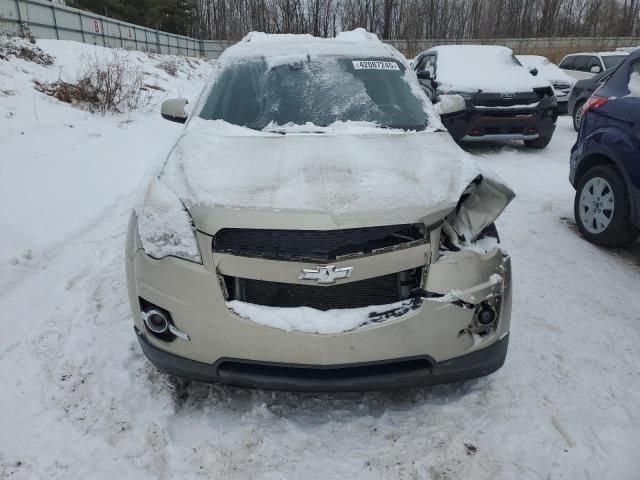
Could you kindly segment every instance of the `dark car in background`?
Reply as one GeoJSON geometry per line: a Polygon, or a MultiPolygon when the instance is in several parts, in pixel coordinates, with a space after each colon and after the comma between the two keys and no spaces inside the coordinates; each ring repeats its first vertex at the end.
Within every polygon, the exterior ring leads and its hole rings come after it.
{"type": "Polygon", "coordinates": [[[603,72],[591,78],[577,81],[574,85],[571,91],[568,102],[568,112],[573,116],[573,124],[576,131],[579,131],[582,119],[583,108],[585,104],[594,91],[598,88],[612,75],[616,68],[603,72]]]}
{"type": "Polygon", "coordinates": [[[575,219],[581,234],[592,243],[607,246],[620,246],[634,241],[640,234],[640,51],[629,56],[594,93],[584,106],[582,121],[577,141],[572,149],[570,167],[570,180],[576,191],[574,206],[575,219]]]}
{"type": "Polygon", "coordinates": [[[522,140],[528,148],[543,148],[547,146],[553,135],[558,114],[557,100],[552,87],[548,81],[534,75],[515,58],[511,49],[500,46],[474,45],[451,45],[435,47],[420,54],[413,62],[413,67],[423,88],[436,105],[444,96],[459,95],[465,99],[466,109],[460,114],[441,118],[454,140],[463,142],[482,141],[522,140]]]}

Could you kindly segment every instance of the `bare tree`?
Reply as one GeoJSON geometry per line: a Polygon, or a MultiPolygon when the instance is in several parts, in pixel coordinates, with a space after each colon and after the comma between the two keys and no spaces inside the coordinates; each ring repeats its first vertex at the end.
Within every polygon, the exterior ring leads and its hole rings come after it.
{"type": "Polygon", "coordinates": [[[600,37],[611,36],[631,36],[640,34],[640,0],[187,0],[194,14],[190,34],[201,38],[238,39],[253,30],[275,33],[310,33],[317,36],[333,36],[339,31],[362,27],[387,39],[401,38],[408,39],[430,38],[435,39],[582,36],[600,37]]]}

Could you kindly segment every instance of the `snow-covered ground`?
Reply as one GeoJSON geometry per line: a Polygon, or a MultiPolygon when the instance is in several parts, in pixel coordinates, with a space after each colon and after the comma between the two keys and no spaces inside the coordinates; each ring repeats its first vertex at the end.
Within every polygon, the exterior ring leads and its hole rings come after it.
{"type": "MultiPolygon", "coordinates": [[[[515,283],[511,342],[505,367],[485,379],[435,388],[364,394],[301,394],[247,390],[182,382],[155,371],[144,358],[133,333],[124,280],[124,236],[128,216],[145,170],[179,133],[181,126],[161,120],[157,112],[141,112],[122,117],[92,115],[37,93],[30,82],[34,77],[53,80],[78,68],[81,51],[93,54],[94,47],[50,40],[39,44],[58,59],[52,68],[13,59],[0,62],[0,93],[0,113],[0,479],[143,479],[147,478],[304,479],[637,479],[640,465],[636,444],[640,431],[640,282],[640,245],[622,250],[605,250],[586,243],[575,231],[572,212],[573,192],[568,182],[568,154],[575,137],[569,118],[562,117],[551,145],[543,151],[526,150],[519,145],[477,145],[471,150],[512,185],[518,196],[497,223],[501,234],[512,255],[515,283]]],[[[206,65],[193,66],[174,78],[155,68],[158,60],[139,53],[130,53],[165,90],[155,97],[183,95],[193,100],[203,81],[206,65]]]]}

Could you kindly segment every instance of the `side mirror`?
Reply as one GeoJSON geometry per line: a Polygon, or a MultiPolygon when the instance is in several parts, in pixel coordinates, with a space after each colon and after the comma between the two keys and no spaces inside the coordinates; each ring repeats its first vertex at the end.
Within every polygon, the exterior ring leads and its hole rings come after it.
{"type": "Polygon", "coordinates": [[[602,70],[601,67],[596,65],[596,66],[591,67],[591,68],[590,72],[596,74],[601,73],[602,70]]]}
{"type": "Polygon", "coordinates": [[[440,95],[438,98],[439,102],[434,105],[435,110],[440,116],[444,116],[462,112],[466,110],[466,102],[464,98],[460,95],[455,94],[453,95],[440,95]]]}
{"type": "Polygon", "coordinates": [[[432,80],[432,76],[430,71],[428,70],[422,70],[418,72],[417,71],[417,75],[418,79],[423,80],[428,80],[428,81],[432,80]]]}
{"type": "Polygon", "coordinates": [[[534,67],[530,69],[530,72],[533,76],[537,76],[539,72],[537,68],[534,67]]]}
{"type": "Polygon", "coordinates": [[[184,107],[188,104],[188,100],[184,98],[178,99],[172,99],[166,100],[162,103],[161,108],[161,115],[164,119],[175,122],[180,123],[185,123],[188,117],[184,107]]]}

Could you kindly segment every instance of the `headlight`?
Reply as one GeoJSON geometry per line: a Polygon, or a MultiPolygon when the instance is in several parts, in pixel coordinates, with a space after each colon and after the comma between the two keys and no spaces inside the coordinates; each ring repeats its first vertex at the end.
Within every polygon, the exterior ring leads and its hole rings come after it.
{"type": "Polygon", "coordinates": [[[195,235],[195,229],[190,215],[178,197],[167,187],[156,178],[150,183],[144,201],[138,212],[138,231],[141,243],[146,253],[153,257],[158,259],[168,256],[174,256],[198,263],[202,262],[195,235]]]}

